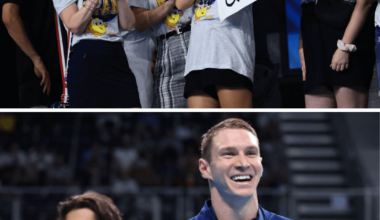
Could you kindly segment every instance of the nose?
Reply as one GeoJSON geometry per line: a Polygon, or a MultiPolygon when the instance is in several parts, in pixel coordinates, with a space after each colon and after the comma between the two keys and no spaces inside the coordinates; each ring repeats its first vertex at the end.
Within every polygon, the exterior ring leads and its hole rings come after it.
{"type": "Polygon", "coordinates": [[[241,155],[236,158],[237,160],[235,164],[236,169],[237,169],[242,172],[249,168],[250,165],[249,164],[247,158],[243,155],[241,155]]]}

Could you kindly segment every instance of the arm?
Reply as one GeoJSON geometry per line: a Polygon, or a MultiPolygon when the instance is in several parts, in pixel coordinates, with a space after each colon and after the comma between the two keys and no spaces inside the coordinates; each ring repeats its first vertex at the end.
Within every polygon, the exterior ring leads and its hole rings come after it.
{"type": "Polygon", "coordinates": [[[170,11],[174,6],[176,0],[169,0],[162,5],[154,9],[150,10],[142,8],[135,8],[137,7],[132,8],[132,10],[135,16],[136,20],[135,29],[139,32],[143,32],[143,31],[152,27],[164,18],[170,11]]]}
{"type": "MultiPolygon", "coordinates": [[[[367,18],[368,13],[373,3],[373,0],[357,0],[357,2],[353,12],[349,23],[345,31],[342,41],[346,44],[352,44],[360,32],[367,18]]],[[[331,65],[332,69],[338,71],[343,71],[344,69],[348,69],[349,65],[349,52],[344,51],[337,49],[333,57],[331,65]]]]}
{"type": "Polygon", "coordinates": [[[2,18],[5,25],[8,31],[8,32],[15,42],[20,48],[32,61],[34,65],[34,70],[37,77],[42,78],[40,85],[44,85],[43,92],[44,93],[50,94],[50,87],[51,85],[50,80],[50,76],[41,58],[34,48],[29,39],[26,33],[23,23],[19,14],[20,6],[16,4],[12,3],[6,3],[3,7],[3,11],[2,18]]]}
{"type": "Polygon", "coordinates": [[[304,56],[303,43],[301,31],[300,30],[299,39],[299,54],[301,63],[302,71],[302,78],[304,82],[306,79],[306,68],[304,56]]]}
{"type": "Polygon", "coordinates": [[[176,7],[180,10],[185,10],[189,8],[194,4],[195,0],[177,0],[176,5],[176,7]]]}
{"type": "Polygon", "coordinates": [[[72,33],[76,34],[80,34],[84,31],[91,19],[92,15],[95,11],[96,7],[99,3],[99,1],[95,0],[88,0],[84,6],[79,10],[75,2],[66,8],[60,13],[60,17],[65,25],[72,33]]]}
{"type": "Polygon", "coordinates": [[[119,17],[119,25],[121,29],[127,30],[131,30],[135,24],[135,17],[131,9],[126,0],[117,0],[118,11],[119,17]]]}

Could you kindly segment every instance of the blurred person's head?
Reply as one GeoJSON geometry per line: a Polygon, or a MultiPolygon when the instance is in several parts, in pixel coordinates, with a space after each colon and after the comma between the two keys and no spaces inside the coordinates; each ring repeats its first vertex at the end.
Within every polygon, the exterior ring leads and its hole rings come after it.
{"type": "Polygon", "coordinates": [[[87,192],[80,195],[76,195],[69,198],[64,201],[59,203],[57,207],[58,211],[58,216],[57,220],[122,220],[121,213],[110,198],[104,195],[94,192],[87,192]]]}
{"type": "Polygon", "coordinates": [[[262,159],[260,155],[259,142],[255,130],[246,122],[240,119],[232,118],[225,120],[214,126],[206,133],[202,137],[201,149],[202,157],[199,161],[199,167],[202,177],[208,180],[210,185],[211,195],[226,199],[242,198],[243,197],[249,199],[256,198],[256,189],[263,173],[262,159]]]}

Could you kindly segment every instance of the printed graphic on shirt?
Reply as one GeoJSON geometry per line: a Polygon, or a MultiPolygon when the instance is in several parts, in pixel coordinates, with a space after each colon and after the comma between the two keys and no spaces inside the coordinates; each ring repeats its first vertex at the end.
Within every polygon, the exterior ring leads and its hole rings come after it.
{"type": "MultiPolygon", "coordinates": [[[[94,13],[86,29],[86,33],[91,33],[94,37],[98,37],[107,34],[111,36],[116,36],[116,31],[111,29],[109,30],[106,28],[109,27],[107,23],[115,19],[118,13],[118,10],[116,0],[97,0],[98,2],[98,6],[94,12],[94,13]]],[[[87,0],[83,0],[83,8],[87,3],[92,4],[92,3],[87,0]]]]}
{"type": "MultiPolygon", "coordinates": [[[[168,30],[172,30],[177,28],[175,27],[183,27],[187,25],[185,24],[188,24],[190,19],[191,19],[190,17],[187,19],[180,21],[183,16],[184,16],[184,12],[180,10],[178,10],[175,6],[165,17],[163,20],[163,23],[167,25],[168,30]]],[[[157,0],[158,7],[159,6],[160,6],[169,0],[157,0]]]]}
{"type": "Polygon", "coordinates": [[[207,19],[213,19],[214,17],[214,15],[209,15],[208,13],[212,6],[215,2],[217,0],[197,0],[195,6],[196,4],[195,16],[195,18],[194,23],[202,18],[207,19]]]}
{"type": "Polygon", "coordinates": [[[102,35],[106,34],[107,30],[106,32],[107,23],[105,23],[101,20],[97,18],[91,20],[86,30],[86,33],[93,33],[94,35],[94,37],[102,36],[102,35]]]}

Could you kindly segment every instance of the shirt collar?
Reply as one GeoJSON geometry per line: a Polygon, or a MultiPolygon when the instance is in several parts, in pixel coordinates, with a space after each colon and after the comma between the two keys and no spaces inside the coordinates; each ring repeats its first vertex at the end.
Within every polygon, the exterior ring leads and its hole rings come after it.
{"type": "MultiPolygon", "coordinates": [[[[258,206],[258,216],[255,218],[251,220],[264,220],[264,215],[262,210],[260,206],[258,206]]],[[[210,206],[210,210],[214,218],[217,219],[217,217],[214,209],[212,205],[211,205],[210,206]]],[[[211,202],[210,200],[210,205],[211,203],[211,202]]],[[[207,205],[207,202],[206,203],[207,205]]]]}

